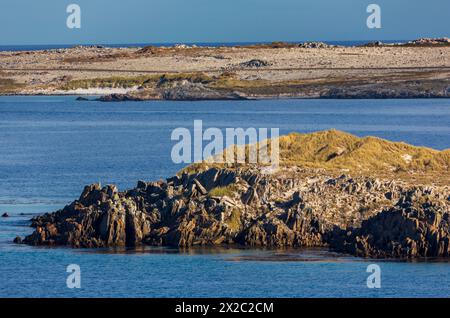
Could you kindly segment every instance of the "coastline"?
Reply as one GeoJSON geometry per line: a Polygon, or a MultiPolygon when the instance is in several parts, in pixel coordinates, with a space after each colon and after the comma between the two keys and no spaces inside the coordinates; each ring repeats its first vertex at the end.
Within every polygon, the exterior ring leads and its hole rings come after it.
{"type": "Polygon", "coordinates": [[[422,39],[402,44],[371,43],[359,46],[337,46],[319,42],[262,44],[245,46],[211,47],[180,45],[165,47],[119,48],[95,46],[35,51],[0,52],[0,95],[103,95],[102,101],[187,100],[229,100],[252,99],[308,98],[450,98],[450,40],[422,39]]]}

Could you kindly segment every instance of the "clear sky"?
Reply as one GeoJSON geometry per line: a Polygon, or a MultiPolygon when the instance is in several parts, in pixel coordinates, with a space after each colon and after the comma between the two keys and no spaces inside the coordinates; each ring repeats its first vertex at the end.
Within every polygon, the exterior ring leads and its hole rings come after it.
{"type": "Polygon", "coordinates": [[[59,44],[95,43],[100,44],[140,43],[235,42],[327,40],[332,41],[359,40],[399,40],[423,37],[438,37],[450,35],[450,0],[0,0],[0,45],[59,44]],[[367,16],[366,7],[372,3],[380,4],[382,11],[382,29],[368,29],[366,25],[367,16]],[[80,5],[82,12],[81,29],[69,29],[66,25],[67,14],[66,7],[72,3],[80,5]]]}

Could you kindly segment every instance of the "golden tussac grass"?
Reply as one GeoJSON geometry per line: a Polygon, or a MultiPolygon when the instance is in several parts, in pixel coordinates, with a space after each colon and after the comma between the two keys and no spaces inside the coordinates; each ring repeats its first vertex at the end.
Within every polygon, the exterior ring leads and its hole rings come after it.
{"type": "Polygon", "coordinates": [[[413,146],[402,142],[393,142],[375,137],[366,137],[362,138],[343,132],[335,130],[329,130],[308,134],[292,133],[286,136],[280,136],[280,156],[282,164],[333,169],[365,170],[374,172],[403,171],[448,171],[450,166],[450,149],[439,151],[429,148],[413,146]]]}
{"type": "MultiPolygon", "coordinates": [[[[434,181],[445,184],[450,184],[450,149],[440,151],[429,148],[413,146],[402,142],[393,142],[375,137],[367,137],[361,138],[345,132],[332,130],[304,134],[294,133],[279,137],[279,147],[280,165],[286,167],[296,167],[320,169],[332,172],[345,170],[352,173],[384,177],[394,177],[407,180],[424,181],[434,181]]],[[[188,172],[196,172],[212,166],[220,167],[224,165],[208,162],[190,165],[181,171],[188,172]]],[[[255,145],[259,150],[261,146],[268,146],[270,154],[271,148],[271,142],[267,141],[255,145]]],[[[236,156],[236,148],[242,149],[243,146],[237,147],[226,149],[221,156],[225,158],[227,151],[233,151],[236,156]]],[[[248,157],[249,145],[245,145],[247,159],[248,157]]],[[[241,167],[246,166],[241,163],[241,167]]]]}

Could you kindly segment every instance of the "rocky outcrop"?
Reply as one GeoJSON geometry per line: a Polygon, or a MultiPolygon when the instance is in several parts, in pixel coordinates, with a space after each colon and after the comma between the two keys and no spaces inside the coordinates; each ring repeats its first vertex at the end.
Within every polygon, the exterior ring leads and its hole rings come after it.
{"type": "Polygon", "coordinates": [[[164,87],[160,92],[162,99],[167,100],[238,100],[247,99],[240,94],[236,92],[225,90],[217,90],[206,87],[203,83],[193,83],[189,81],[184,80],[182,81],[172,83],[169,87],[164,87]]]}
{"type": "Polygon", "coordinates": [[[79,247],[134,246],[139,244],[181,246],[232,244],[273,247],[328,246],[337,251],[365,257],[390,257],[449,256],[449,213],[450,199],[448,186],[437,186],[425,188],[403,183],[366,177],[332,176],[318,170],[307,170],[295,167],[282,169],[279,173],[272,175],[263,174],[256,168],[228,169],[210,168],[198,173],[183,174],[158,182],[139,181],[136,188],[122,192],[110,185],[102,188],[97,184],[86,186],[79,199],[59,211],[34,218],[32,222],[35,231],[24,239],[24,243],[34,245],[65,245],[79,247]]]}
{"type": "Polygon", "coordinates": [[[450,212],[448,204],[449,198],[444,198],[442,193],[436,193],[433,189],[416,188],[401,194],[401,198],[395,206],[387,209],[363,222],[361,228],[342,230],[341,239],[335,237],[330,243],[335,250],[365,257],[383,258],[402,257],[448,257],[450,253],[450,212]]]}
{"type": "Polygon", "coordinates": [[[326,87],[322,92],[320,96],[321,98],[344,99],[376,99],[399,98],[446,98],[450,97],[450,80],[446,79],[431,79],[427,80],[413,80],[397,82],[393,82],[389,85],[376,83],[366,83],[354,85],[348,84],[343,84],[337,87],[326,87]]]}
{"type": "Polygon", "coordinates": [[[320,42],[303,42],[298,45],[298,47],[303,48],[311,49],[312,48],[325,48],[334,47],[331,45],[326,44],[328,43],[320,42]]]}
{"type": "Polygon", "coordinates": [[[143,98],[130,93],[124,94],[113,93],[115,94],[105,95],[98,98],[99,101],[108,102],[113,102],[132,101],[142,101],[147,100],[143,98]]]}
{"type": "Polygon", "coordinates": [[[444,38],[422,38],[406,42],[392,43],[384,43],[380,41],[376,41],[367,43],[360,46],[367,47],[380,47],[384,46],[389,47],[397,47],[401,46],[414,47],[433,47],[446,46],[450,46],[450,38],[446,37],[442,37],[444,38]]]}
{"type": "Polygon", "coordinates": [[[138,197],[136,200],[123,198],[117,191],[116,186],[107,186],[103,188],[96,184],[86,187],[78,200],[65,207],[63,210],[37,217],[32,220],[32,226],[37,228],[33,234],[25,238],[23,242],[34,245],[69,245],[75,247],[131,246],[140,242],[150,232],[150,226],[153,215],[144,213],[138,209],[140,203],[138,197]]]}
{"type": "Polygon", "coordinates": [[[450,46],[450,38],[446,37],[442,37],[444,38],[425,38],[417,39],[400,45],[407,46],[426,46],[424,47],[433,46],[450,46]]]}
{"type": "Polygon", "coordinates": [[[240,67],[247,68],[257,68],[266,67],[272,65],[272,64],[264,60],[256,59],[252,59],[252,60],[244,62],[239,64],[240,67]]]}
{"type": "Polygon", "coordinates": [[[232,90],[224,89],[213,89],[209,87],[203,82],[195,81],[191,79],[179,79],[171,80],[167,79],[163,76],[154,88],[142,87],[135,91],[124,94],[112,94],[103,96],[98,99],[100,101],[109,102],[132,101],[159,100],[183,100],[187,101],[204,100],[242,100],[247,98],[239,93],[232,90]]]}

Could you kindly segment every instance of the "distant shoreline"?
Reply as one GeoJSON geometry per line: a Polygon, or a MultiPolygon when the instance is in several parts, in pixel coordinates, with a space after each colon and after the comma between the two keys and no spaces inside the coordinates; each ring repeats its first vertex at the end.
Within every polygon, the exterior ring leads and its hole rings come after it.
{"type": "Polygon", "coordinates": [[[120,47],[86,46],[38,51],[18,51],[0,52],[0,95],[104,95],[99,100],[106,101],[182,100],[225,100],[305,98],[363,99],[396,98],[449,98],[450,92],[450,38],[440,38],[391,43],[375,42],[346,46],[317,42],[290,43],[282,42],[243,44],[228,46],[204,46],[181,44],[170,46],[120,47]]]}
{"type": "MultiPolygon", "coordinates": [[[[163,47],[167,47],[174,46],[181,43],[190,46],[196,45],[202,47],[225,47],[244,46],[264,44],[270,44],[274,42],[270,41],[261,41],[259,42],[174,42],[162,43],[158,42],[154,43],[149,42],[147,43],[125,43],[117,44],[105,43],[101,44],[91,43],[67,44],[41,44],[19,45],[0,45],[0,52],[36,51],[60,49],[70,49],[78,46],[93,47],[97,46],[111,48],[140,48],[148,46],[163,47]]],[[[373,42],[375,40],[350,40],[346,41],[320,41],[330,45],[349,46],[347,47],[362,45],[373,42]]],[[[381,42],[389,44],[408,42],[410,40],[380,40],[381,42]]],[[[294,43],[310,42],[308,41],[282,41],[285,43],[296,44],[294,43]]]]}

